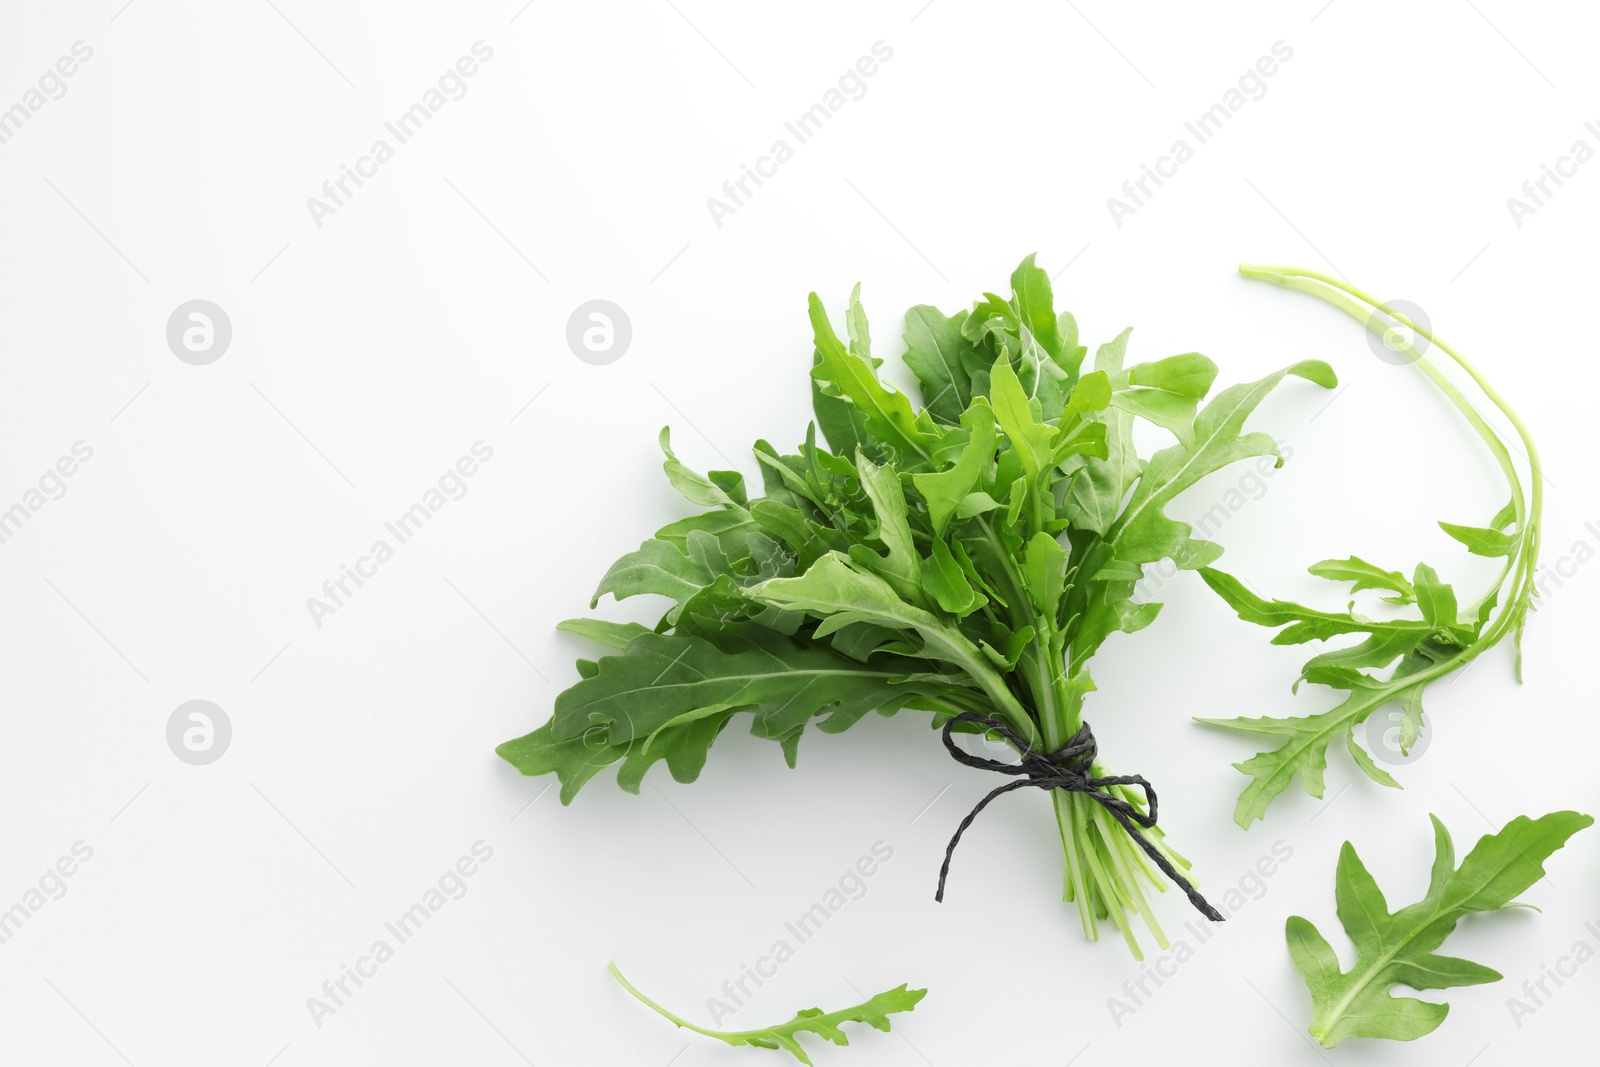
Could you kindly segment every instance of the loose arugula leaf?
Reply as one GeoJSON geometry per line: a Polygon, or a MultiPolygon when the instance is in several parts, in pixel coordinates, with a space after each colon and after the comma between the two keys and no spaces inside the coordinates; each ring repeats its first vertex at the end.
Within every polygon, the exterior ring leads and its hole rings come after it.
{"type": "Polygon", "coordinates": [[[1564,810],[1533,819],[1520,815],[1497,833],[1483,836],[1457,869],[1450,835],[1438,817],[1432,816],[1436,855],[1427,893],[1422,900],[1390,914],[1385,897],[1349,842],[1342,847],[1336,875],[1337,916],[1356,948],[1355,964],[1344,972],[1333,949],[1311,921],[1292,915],[1285,924],[1289,951],[1314,1000],[1310,1033],[1329,1049],[1351,1036],[1410,1041],[1434,1031],[1448,1015],[1449,1005],[1389,995],[1396,984],[1420,991],[1497,982],[1503,975],[1483,965],[1435,953],[1465,914],[1516,907],[1514,898],[1544,877],[1543,863],[1576,833],[1594,823],[1590,816],[1564,810]]]}
{"type": "MultiPolygon", "coordinates": [[[[1399,743],[1406,752],[1421,734],[1423,693],[1429,684],[1460,669],[1509,634],[1517,646],[1517,671],[1520,679],[1520,635],[1534,596],[1543,482],[1536,447],[1521,420],[1469,362],[1424,327],[1417,332],[1460,366],[1516,428],[1523,454],[1530,457],[1527,488],[1506,442],[1462,393],[1425,355],[1408,345],[1411,362],[1451,400],[1486,443],[1508,481],[1512,501],[1484,528],[1439,524],[1473,553],[1507,560],[1497,582],[1463,610],[1455,591],[1432,567],[1419,562],[1411,580],[1355,556],[1312,564],[1311,574],[1352,584],[1352,593],[1370,589],[1387,591],[1390,604],[1415,605],[1420,618],[1378,622],[1349,611],[1338,613],[1257,597],[1234,578],[1216,571],[1204,572],[1205,581],[1247,621],[1281,630],[1273,643],[1286,644],[1350,634],[1366,635],[1361,644],[1321,653],[1306,664],[1300,679],[1346,691],[1349,697],[1327,712],[1300,718],[1201,719],[1207,724],[1284,739],[1278,748],[1234,765],[1253,779],[1240,796],[1234,817],[1242,827],[1263,816],[1269,804],[1298,775],[1310,795],[1321,797],[1327,746],[1342,736],[1360,769],[1382,785],[1399,785],[1354,742],[1353,729],[1379,708],[1397,701],[1403,712],[1399,743]],[[1367,673],[1396,665],[1386,678],[1367,673]]],[[[1289,268],[1240,267],[1242,273],[1314,295],[1370,325],[1381,321],[1378,302],[1358,289],[1320,273],[1289,268]]]]}
{"type": "Polygon", "coordinates": [[[845,1009],[825,1013],[815,1008],[801,1010],[788,1022],[748,1031],[719,1031],[697,1026],[666,1009],[631,984],[623,975],[615,963],[610,962],[607,969],[629,994],[679,1027],[719,1040],[731,1046],[751,1046],[789,1051],[800,1063],[810,1066],[812,1061],[797,1040],[799,1034],[809,1032],[820,1036],[836,1045],[846,1046],[850,1043],[840,1027],[845,1022],[864,1023],[886,1033],[891,1031],[890,1014],[913,1011],[927,993],[927,989],[909,990],[906,984],[875,995],[865,1002],[845,1009]]]}

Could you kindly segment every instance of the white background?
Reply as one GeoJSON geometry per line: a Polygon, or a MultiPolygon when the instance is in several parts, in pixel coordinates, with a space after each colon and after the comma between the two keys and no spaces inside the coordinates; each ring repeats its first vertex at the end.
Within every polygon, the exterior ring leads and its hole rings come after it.
{"type": "MultiPolygon", "coordinates": [[[[1195,726],[1190,717],[1318,711],[1330,694],[1287,689],[1306,650],[1271,647],[1188,574],[1166,585],[1160,622],[1103,650],[1089,712],[1110,764],[1159,783],[1164,827],[1219,892],[1282,841],[1293,858],[1133,1016],[1114,1022],[1106,1001],[1142,971],[1117,940],[1086,944],[1060,893],[1055,827],[1040,796],[1008,797],[983,816],[956,858],[946,904],[931,901],[946,835],[993,780],[952,764],[916,714],[869,719],[842,736],[807,735],[791,772],[774,746],[730,729],[693,786],[654,770],[638,798],[600,777],[567,809],[492,754],[494,745],[542,723],[585,649],[553,626],[581,612],[607,564],[685,508],[661,478],[655,432],[669,422],[687,463],[755,472],[750,441],[797,442],[808,418],[806,292],[816,288],[836,314],[857,280],[894,380],[904,308],[965,306],[1035,249],[1092,345],[1133,324],[1133,359],[1203,350],[1236,382],[1304,357],[1328,358],[1349,388],[1337,396],[1291,381],[1255,417],[1293,456],[1221,532],[1227,566],[1275,594],[1340,600],[1302,568],[1352,551],[1403,570],[1426,558],[1469,591],[1488,576],[1432,523],[1482,523],[1504,500],[1492,467],[1459,418],[1413,372],[1375,359],[1357,325],[1312,300],[1238,278],[1239,259],[1334,269],[1381,296],[1413,300],[1497,382],[1535,430],[1548,462],[1547,562],[1594,548],[1592,249],[1600,165],[1584,168],[1519,229],[1505,202],[1598,119],[1592,17],[1577,4],[1310,2],[1188,5],[901,3],[353,4],[108,0],[74,5],[8,4],[0,37],[0,107],[10,107],[79,39],[94,55],[1,149],[0,507],[10,507],[80,439],[94,455],[0,550],[1,909],[81,840],[94,854],[0,951],[0,1063],[169,1065],[780,1063],[783,1054],[725,1047],[671,1029],[610,982],[606,960],[691,1018],[880,839],[894,858],[728,1025],[755,1026],[907,982],[932,992],[890,1035],[855,1028],[850,1050],[812,1045],[819,1063],[951,1065],[1165,1057],[1190,1062],[1506,1064],[1588,1054],[1600,964],[1589,964],[1519,1028],[1505,1002],[1599,921],[1600,830],[1578,836],[1526,899],[1543,907],[1465,923],[1446,950],[1498,967],[1505,983],[1432,995],[1455,1010],[1421,1046],[1354,1041],[1326,1054],[1303,1033],[1311,1004],[1282,944],[1285,915],[1308,915],[1341,947],[1331,876],[1340,842],[1353,839],[1397,907],[1423,891],[1435,811],[1466,847],[1516,814],[1595,807],[1592,667],[1597,571],[1577,565],[1527,630],[1527,684],[1515,686],[1507,647],[1430,693],[1430,747],[1384,791],[1334,752],[1326,802],[1289,793],[1248,833],[1230,821],[1251,739],[1195,726]],[[717,227],[705,202],[881,39],[894,57],[755,197],[717,227]],[[466,88],[319,229],[305,204],[480,39],[495,50],[466,88]],[[1294,58],[1141,209],[1115,226],[1105,204],[1280,39],[1294,58]],[[306,605],[480,439],[494,458],[338,612],[315,625],[306,605]],[[480,839],[494,854],[451,902],[319,1028],[306,1005],[480,839]],[[575,359],[563,337],[571,310],[597,296],[627,309],[632,347],[607,367],[575,359]],[[163,336],[172,309],[200,297],[231,316],[232,347],[208,367],[178,361],[163,336]],[[211,766],[185,765],[166,746],[167,717],[196,697],[226,709],[232,746],[211,766]]],[[[1239,481],[1225,472],[1174,509],[1195,518],[1239,481]]],[[[657,605],[606,602],[608,618],[650,618],[657,605]]],[[[1191,915],[1168,893],[1159,912],[1175,936],[1191,915]]]]}

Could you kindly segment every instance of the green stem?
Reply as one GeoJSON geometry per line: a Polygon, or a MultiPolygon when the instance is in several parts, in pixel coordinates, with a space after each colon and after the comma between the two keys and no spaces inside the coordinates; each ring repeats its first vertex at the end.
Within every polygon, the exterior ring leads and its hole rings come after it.
{"type": "Polygon", "coordinates": [[[1509,484],[1518,532],[1518,543],[1499,579],[1477,602],[1480,607],[1489,597],[1497,595],[1508,576],[1513,578],[1513,594],[1501,603],[1498,615],[1477,641],[1458,658],[1461,665],[1498,642],[1510,629],[1519,626],[1534,590],[1543,506],[1542,465],[1538,449],[1526,424],[1483,374],[1459,351],[1399,311],[1349,283],[1317,271],[1302,268],[1240,264],[1240,273],[1312,295],[1343,311],[1372,329],[1379,310],[1402,323],[1450,357],[1472,380],[1490,402],[1509,420],[1523,445],[1529,468],[1529,487],[1525,493],[1521,478],[1503,439],[1452,382],[1408,339],[1399,345],[1415,365],[1450,399],[1488,446],[1509,484]]]}
{"type": "Polygon", "coordinates": [[[614,962],[608,962],[607,969],[620,985],[635,998],[679,1027],[686,1028],[706,1036],[722,1039],[725,1032],[708,1029],[689,1022],[659,1004],[628,981],[614,962]]]}

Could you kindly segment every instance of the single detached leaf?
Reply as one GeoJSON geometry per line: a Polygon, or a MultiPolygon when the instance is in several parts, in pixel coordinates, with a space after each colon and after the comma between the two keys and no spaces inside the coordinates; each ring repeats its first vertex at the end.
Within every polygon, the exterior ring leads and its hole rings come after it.
{"type": "Polygon", "coordinates": [[[1422,900],[1391,913],[1381,891],[1349,842],[1342,847],[1336,875],[1337,915],[1356,949],[1356,961],[1348,972],[1342,970],[1333,948],[1310,921],[1294,915],[1285,924],[1289,951],[1313,998],[1311,1034],[1329,1048],[1350,1037],[1413,1040],[1433,1031],[1447,1017],[1448,1005],[1389,994],[1396,984],[1416,990],[1441,989],[1495,982],[1503,976],[1487,966],[1435,953],[1465,914],[1508,908],[1544,875],[1543,863],[1575,833],[1594,823],[1589,815],[1564,810],[1535,819],[1519,816],[1497,833],[1484,836],[1457,869],[1450,834],[1434,815],[1435,855],[1428,891],[1422,900]]]}
{"type": "Polygon", "coordinates": [[[891,1032],[890,1014],[913,1011],[927,993],[927,989],[909,990],[906,984],[875,995],[864,1002],[838,1011],[827,1012],[814,1008],[800,1010],[790,1021],[771,1026],[746,1031],[719,1031],[692,1024],[663,1007],[631,984],[614,963],[607,964],[609,972],[631,995],[679,1027],[691,1030],[733,1046],[751,1046],[789,1051],[800,1063],[810,1066],[812,1061],[796,1038],[802,1033],[813,1033],[836,1045],[845,1046],[850,1043],[840,1027],[845,1022],[863,1023],[883,1032],[891,1032]]]}

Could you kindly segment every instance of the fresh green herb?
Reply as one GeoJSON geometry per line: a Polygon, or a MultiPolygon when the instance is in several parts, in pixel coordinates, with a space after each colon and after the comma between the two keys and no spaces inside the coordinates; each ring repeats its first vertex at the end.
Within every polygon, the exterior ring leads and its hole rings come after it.
{"type": "Polygon", "coordinates": [[[1465,914],[1523,906],[1513,900],[1545,875],[1542,864],[1575,833],[1594,823],[1590,816],[1564,810],[1537,818],[1517,817],[1496,834],[1483,836],[1457,869],[1451,837],[1439,818],[1432,816],[1436,853],[1425,898],[1392,914],[1380,889],[1348,841],[1341,850],[1336,877],[1337,915],[1358,951],[1352,970],[1343,973],[1334,950],[1310,921],[1292,915],[1285,924],[1289,950],[1311,993],[1315,1007],[1309,1032],[1328,1048],[1351,1036],[1410,1041],[1434,1031],[1449,1013],[1448,1005],[1388,994],[1395,984],[1421,991],[1496,982],[1503,976],[1493,969],[1466,960],[1434,954],[1465,914]]]}
{"type": "MultiPolygon", "coordinates": [[[[1161,605],[1131,600],[1144,565],[1169,557],[1185,570],[1205,567],[1223,551],[1163,511],[1178,494],[1234,460],[1279,455],[1272,437],[1243,429],[1247,417],[1286,375],[1335,386],[1329,366],[1310,360],[1222,391],[1201,407],[1217,373],[1214,363],[1196,352],[1125,366],[1128,331],[1100,347],[1089,371],[1073,316],[1054,312],[1049,277],[1029,256],[1012,275],[1010,299],[992,294],[952,317],[924,305],[906,313],[906,361],[920,383],[924,407],[880,381],[857,288],[846,315],[847,340],[839,339],[814,293],[809,302],[816,352],[811,385],[816,422],[795,455],[756,442],[765,496],[753,499],[736,471],[694,472],[676,459],[663,432],[666,477],[703,512],[669,525],[609,569],[595,596],[663,595],[673,604],[655,628],[587,620],[562,624],[612,649],[597,662],[579,661],[580,681],[557,697],[553,717],[533,733],[501,745],[498,752],[526,774],[556,773],[566,802],[600,769],[619,762],[618,784],[636,793],[649,766],[663,760],[678,781],[695,780],[715,739],[736,715],[749,714],[752,734],[778,742],[790,766],[808,722],[827,734],[843,731],[871,711],[927,710],[936,728],[969,711],[1003,722],[1036,752],[1055,753],[1077,735],[1092,682],[1087,663],[1108,637],[1148,627],[1161,605]],[[1175,442],[1141,461],[1132,443],[1135,417],[1168,431],[1175,442]]],[[[1141,916],[1162,948],[1168,947],[1142,887],[1168,884],[1114,814],[1086,793],[1052,789],[1064,858],[1064,899],[1076,902],[1086,937],[1098,937],[1098,918],[1108,918],[1138,956],[1130,916],[1141,916]]],[[[1190,866],[1150,829],[1145,836],[1180,870],[1190,866]]],[[[1111,795],[1142,807],[1142,797],[1127,785],[1111,785],[1111,795]]]]}
{"type": "Polygon", "coordinates": [[[888,1014],[913,1011],[927,993],[926,989],[911,990],[905,985],[875,995],[865,1002],[842,1010],[825,1013],[815,1008],[801,1010],[788,1022],[755,1030],[741,1031],[721,1031],[700,1027],[685,1020],[660,1005],[630,983],[613,962],[608,964],[609,972],[631,995],[676,1025],[724,1042],[731,1046],[752,1046],[790,1051],[801,1064],[812,1065],[812,1061],[797,1040],[797,1035],[803,1032],[815,1033],[839,1046],[850,1044],[839,1026],[845,1022],[865,1023],[884,1032],[891,1032],[888,1014]]]}
{"type": "Polygon", "coordinates": [[[1362,634],[1359,644],[1318,655],[1306,663],[1299,679],[1347,692],[1346,700],[1330,710],[1306,717],[1201,719],[1204,723],[1283,739],[1279,747],[1234,765],[1253,779],[1239,798],[1234,819],[1247,828],[1297,776],[1311,797],[1323,796],[1328,745],[1342,738],[1358,766],[1376,782],[1399,789],[1401,785],[1356,742],[1353,730],[1376,710],[1397,701],[1402,711],[1399,746],[1407,752],[1422,730],[1424,689],[1432,682],[1462,668],[1510,633],[1515,639],[1517,677],[1521,678],[1521,634],[1534,597],[1543,489],[1539,453],[1525,424],[1470,362],[1447,343],[1355,287],[1324,274],[1295,268],[1240,266],[1244,274],[1316,296],[1368,325],[1413,363],[1458,408],[1491,451],[1509,486],[1510,500],[1485,528],[1440,522],[1442,529],[1474,554],[1506,560],[1497,580],[1471,604],[1461,605],[1454,590],[1429,565],[1419,563],[1410,579],[1355,557],[1314,563],[1309,572],[1332,581],[1353,583],[1350,591],[1383,590],[1390,604],[1415,606],[1416,617],[1378,621],[1354,611],[1354,600],[1345,611],[1326,611],[1257,596],[1235,577],[1209,568],[1201,571],[1203,579],[1247,621],[1280,630],[1271,643],[1285,645],[1362,634]],[[1527,488],[1510,452],[1513,447],[1438,367],[1390,321],[1397,321],[1451,358],[1513,426],[1528,465],[1527,488]],[[1374,674],[1397,663],[1385,678],[1374,674]]]}

